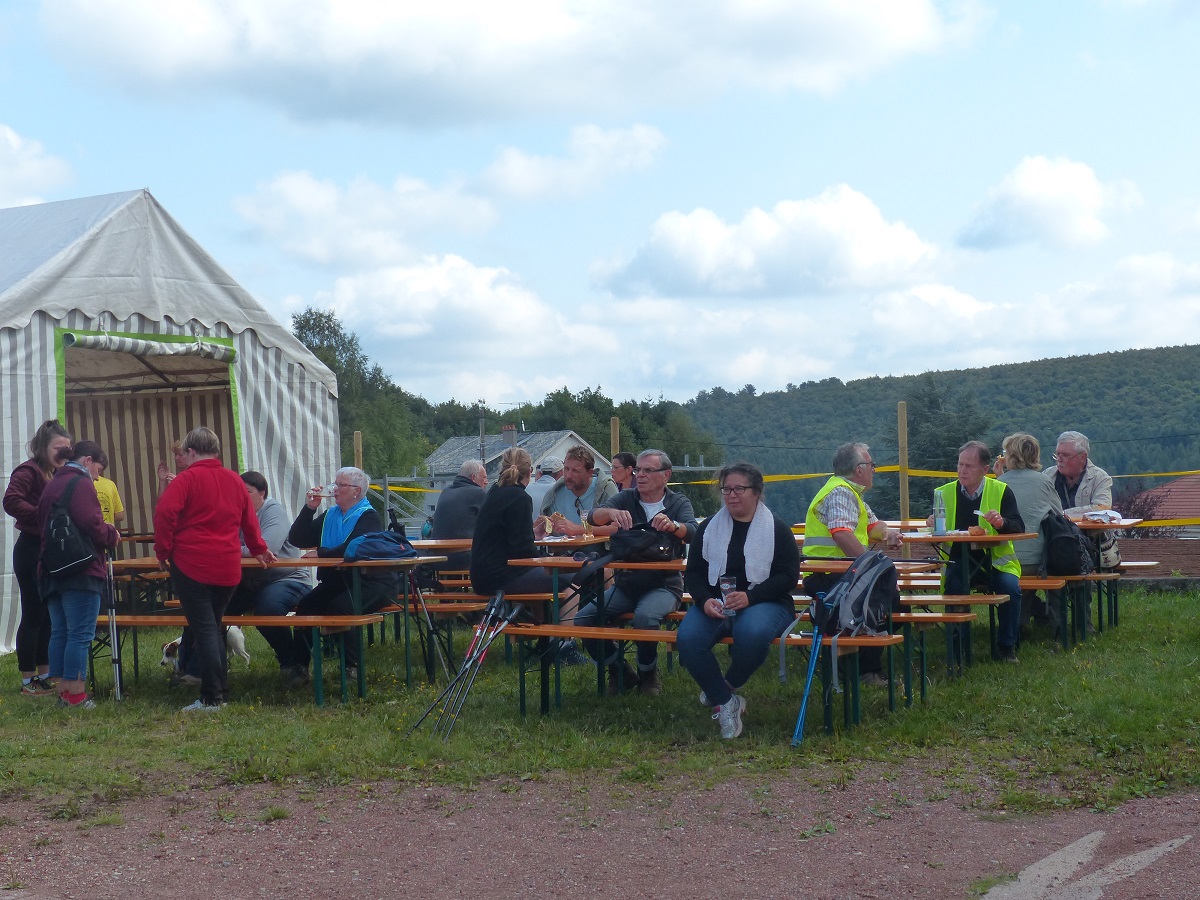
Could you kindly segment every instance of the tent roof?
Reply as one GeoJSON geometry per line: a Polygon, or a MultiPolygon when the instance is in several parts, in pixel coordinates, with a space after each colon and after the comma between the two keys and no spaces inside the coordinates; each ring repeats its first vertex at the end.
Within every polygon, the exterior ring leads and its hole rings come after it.
{"type": "Polygon", "coordinates": [[[169,319],[181,326],[194,320],[207,329],[220,322],[236,333],[252,329],[263,345],[278,348],[287,360],[298,365],[337,396],[336,376],[251,296],[160,206],[147,189],[0,210],[0,328],[25,328],[37,310],[59,319],[74,308],[95,319],[105,312],[120,322],[137,313],[155,320],[169,319]]]}

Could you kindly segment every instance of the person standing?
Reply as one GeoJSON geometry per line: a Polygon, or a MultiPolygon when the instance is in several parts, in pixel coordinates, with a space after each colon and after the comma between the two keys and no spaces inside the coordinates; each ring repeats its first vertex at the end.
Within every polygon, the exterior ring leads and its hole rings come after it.
{"type": "Polygon", "coordinates": [[[105,522],[119,528],[126,518],[125,509],[116,484],[102,474],[109,468],[109,459],[103,452],[99,464],[100,475],[95,478],[95,486],[105,522]]]}
{"type": "Polygon", "coordinates": [[[37,429],[28,446],[30,458],[16,467],[12,473],[3,498],[3,509],[14,518],[18,535],[13,551],[12,563],[20,594],[21,617],[16,637],[17,661],[21,679],[21,694],[28,696],[48,696],[55,693],[55,688],[48,680],[49,666],[48,650],[51,633],[51,624],[47,607],[41,596],[38,583],[38,564],[41,542],[41,531],[38,516],[38,505],[44,489],[57,470],[66,462],[71,446],[71,436],[57,420],[47,420],[37,429]]]}
{"type": "Polygon", "coordinates": [[[772,513],[762,501],[764,482],[761,470],[744,462],[723,467],[717,474],[724,508],[699,526],[689,552],[683,583],[693,601],[678,629],[677,648],[681,663],[701,688],[700,703],[713,709],[723,739],[733,739],[741,734],[746,700],[737,693],[766,659],[772,643],[795,618],[793,595],[799,575],[800,555],[791,528],[772,513]],[[725,637],[731,637],[730,663],[724,674],[712,648],[725,637]],[[722,591],[721,581],[732,578],[732,588],[722,591]]]}
{"type": "Polygon", "coordinates": [[[154,551],[161,568],[170,573],[172,589],[179,599],[193,636],[194,650],[200,666],[200,697],[182,711],[213,711],[225,705],[228,700],[227,660],[222,616],[242,576],[242,540],[258,560],[267,564],[277,558],[261,537],[258,521],[243,482],[236,473],[224,467],[219,459],[220,445],[218,435],[203,425],[190,431],[181,446],[186,467],[172,478],[160,498],[154,517],[154,551]]]}
{"type": "Polygon", "coordinates": [[[107,569],[104,552],[115,548],[119,536],[114,526],[104,521],[94,482],[102,467],[103,451],[95,442],[83,440],[76,443],[70,453],[70,459],[56,473],[39,498],[38,517],[42,533],[41,554],[46,550],[46,528],[53,506],[70,492],[66,502],[69,517],[80,533],[92,542],[94,554],[81,570],[70,574],[54,575],[43,564],[39,570],[39,582],[52,624],[48,653],[50,679],[56,680],[60,707],[94,709],[94,702],[85,694],[90,646],[95,636],[102,595],[107,589],[107,569]]]}

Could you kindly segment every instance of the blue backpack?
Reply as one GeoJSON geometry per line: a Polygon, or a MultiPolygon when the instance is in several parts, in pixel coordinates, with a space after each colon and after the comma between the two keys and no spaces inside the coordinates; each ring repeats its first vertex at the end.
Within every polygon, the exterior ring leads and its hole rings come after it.
{"type": "Polygon", "coordinates": [[[418,552],[404,535],[391,531],[381,531],[364,534],[350,541],[346,548],[344,560],[348,562],[371,560],[386,560],[410,558],[417,556],[418,552]]]}

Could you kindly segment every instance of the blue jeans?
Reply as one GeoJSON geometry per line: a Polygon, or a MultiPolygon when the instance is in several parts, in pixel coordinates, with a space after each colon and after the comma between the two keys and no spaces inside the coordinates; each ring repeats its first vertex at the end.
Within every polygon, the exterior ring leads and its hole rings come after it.
{"type": "MultiPolygon", "coordinates": [[[[663,618],[678,607],[679,600],[674,593],[664,588],[653,589],[638,597],[632,598],[615,586],[607,592],[604,605],[605,623],[597,623],[597,604],[590,603],[581,608],[574,618],[575,625],[588,626],[599,624],[608,624],[621,615],[633,612],[632,626],[636,629],[658,629],[663,618]]],[[[591,657],[602,664],[615,664],[619,659],[619,649],[615,642],[588,640],[585,645],[591,657]]],[[[637,647],[638,671],[651,671],[657,667],[658,643],[638,642],[637,647]]]]}
{"type": "Polygon", "coordinates": [[[56,591],[46,598],[51,626],[49,645],[49,676],[70,681],[85,680],[88,670],[90,646],[95,637],[101,598],[100,592],[70,589],[60,592],[56,591]]]}
{"type": "Polygon", "coordinates": [[[795,618],[794,610],[777,603],[769,602],[756,604],[737,611],[737,616],[714,618],[706,614],[701,605],[692,604],[679,627],[676,647],[681,663],[702,689],[711,704],[721,705],[728,701],[734,692],[740,689],[767,658],[772,643],[795,618]],[[730,649],[731,662],[727,671],[723,674],[712,648],[722,639],[731,635],[733,639],[730,649]]]}
{"type": "MultiPolygon", "coordinates": [[[[989,567],[985,572],[987,589],[994,593],[1008,595],[1010,599],[997,607],[998,629],[998,645],[1002,652],[1015,648],[1018,644],[1022,602],[1018,576],[1000,571],[989,567]]],[[[945,594],[965,594],[970,592],[965,586],[960,564],[956,560],[947,564],[945,579],[945,594]]]]}
{"type": "MultiPolygon", "coordinates": [[[[313,587],[306,579],[284,578],[270,582],[255,589],[245,583],[239,585],[226,611],[226,617],[241,615],[251,612],[256,615],[285,617],[297,608],[299,602],[313,587]]],[[[258,627],[260,633],[274,652],[280,669],[290,669],[294,664],[292,630],[282,621],[280,627],[258,627]]],[[[236,624],[235,620],[226,624],[236,624]]]]}

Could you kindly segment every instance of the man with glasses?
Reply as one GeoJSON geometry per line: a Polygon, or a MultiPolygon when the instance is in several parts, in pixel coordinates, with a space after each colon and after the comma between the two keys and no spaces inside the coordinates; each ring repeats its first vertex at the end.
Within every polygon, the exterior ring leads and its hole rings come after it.
{"type": "Polygon", "coordinates": [[[1045,470],[1045,474],[1053,481],[1066,515],[1078,519],[1086,512],[1112,508],[1112,479],[1107,472],[1090,462],[1088,454],[1090,447],[1088,438],[1077,431],[1067,431],[1059,435],[1054,456],[1055,465],[1045,470]]]}
{"type": "MultiPolygon", "coordinates": [[[[594,455],[583,446],[574,446],[566,452],[563,465],[562,476],[543,498],[539,514],[552,517],[554,532],[577,536],[593,529],[584,523],[584,517],[593,507],[606,501],[618,493],[618,488],[611,478],[601,473],[596,476],[594,455]]],[[[596,533],[607,534],[617,529],[610,526],[597,526],[596,533]]]]}
{"type": "MultiPolygon", "coordinates": [[[[672,537],[675,558],[681,558],[685,547],[695,535],[697,524],[690,499],[667,488],[671,473],[671,460],[661,450],[645,450],[639,454],[635,468],[636,489],[622,491],[595,507],[588,516],[589,525],[629,529],[635,524],[645,524],[672,537]]],[[[658,629],[664,617],[678,608],[684,590],[681,573],[645,571],[616,571],[614,586],[605,595],[605,624],[628,612],[633,612],[634,629],[658,629]]],[[[636,684],[643,693],[654,695],[661,693],[662,683],[657,667],[658,643],[639,642],[637,648],[637,672],[625,664],[623,673],[619,665],[620,651],[611,642],[589,642],[589,652],[609,669],[609,695],[616,695],[622,678],[627,688],[636,684]]],[[[578,612],[575,621],[582,626],[596,624],[597,605],[590,604],[578,612]]]]}
{"type": "MultiPolygon", "coordinates": [[[[872,541],[881,542],[894,549],[900,545],[900,534],[880,520],[862,498],[862,494],[873,486],[875,467],[868,445],[860,442],[849,442],[838,447],[833,458],[833,474],[815,496],[807,511],[804,544],[804,556],[818,559],[843,558],[855,559],[865,552],[872,541]]],[[[868,648],[860,652],[860,668],[865,684],[887,684],[882,672],[882,651],[868,648]]],[[[830,573],[813,573],[804,578],[804,590],[811,597],[827,592],[841,577],[830,573]]]]}

